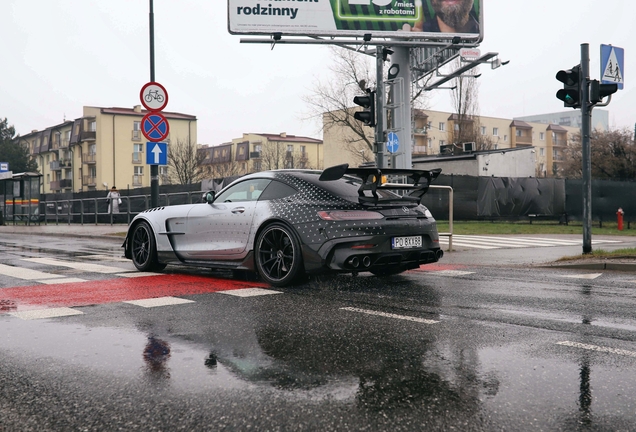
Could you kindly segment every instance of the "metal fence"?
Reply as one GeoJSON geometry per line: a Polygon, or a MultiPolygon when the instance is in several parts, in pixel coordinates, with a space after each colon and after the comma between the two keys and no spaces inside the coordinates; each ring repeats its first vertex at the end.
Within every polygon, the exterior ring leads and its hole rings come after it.
{"type": "MultiPolygon", "coordinates": [[[[129,224],[135,215],[150,208],[151,196],[147,195],[120,196],[122,202],[119,206],[119,213],[109,212],[110,198],[100,197],[73,199],[50,200],[40,201],[40,210],[37,220],[30,223],[56,224],[65,223],[93,224],[106,223],[112,224],[121,223],[129,224]]],[[[182,192],[159,194],[158,206],[166,206],[201,202],[202,191],[187,191],[182,192]]]]}

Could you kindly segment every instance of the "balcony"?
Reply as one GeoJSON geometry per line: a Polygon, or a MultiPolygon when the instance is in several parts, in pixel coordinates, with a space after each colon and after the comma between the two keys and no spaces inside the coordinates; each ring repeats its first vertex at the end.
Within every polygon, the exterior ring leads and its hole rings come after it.
{"type": "MultiPolygon", "coordinates": [[[[72,183],[73,183],[72,179],[63,179],[59,181],[60,183],[60,188],[64,189],[71,188],[72,188],[72,183]]],[[[94,177],[93,180],[94,182],[94,177]]]]}
{"type": "Polygon", "coordinates": [[[57,171],[61,169],[61,167],[60,160],[55,160],[51,162],[50,163],[50,169],[53,171],[57,171]]]}
{"type": "Polygon", "coordinates": [[[249,156],[251,160],[252,159],[257,159],[261,157],[261,152],[256,152],[256,151],[254,152],[250,152],[249,156]]]}
{"type": "Polygon", "coordinates": [[[80,133],[80,140],[83,141],[95,141],[96,137],[96,132],[94,131],[84,131],[80,133]]]}
{"type": "Polygon", "coordinates": [[[132,183],[133,187],[141,187],[143,184],[143,175],[133,175],[132,183]]]}
{"type": "Polygon", "coordinates": [[[532,139],[532,137],[528,136],[516,136],[516,143],[519,144],[531,145],[533,144],[532,139]]]}
{"type": "Polygon", "coordinates": [[[60,164],[60,167],[63,168],[71,168],[72,164],[72,163],[71,159],[61,159],[59,160],[60,164]]]}
{"type": "Polygon", "coordinates": [[[83,186],[96,186],[96,177],[88,175],[84,175],[83,177],[82,175],[82,182],[83,186]]]}
{"type": "Polygon", "coordinates": [[[427,153],[427,147],[425,146],[419,146],[415,145],[417,146],[413,146],[413,150],[412,152],[413,154],[422,155],[426,155],[427,153]]]}
{"type": "Polygon", "coordinates": [[[96,163],[96,153],[83,153],[82,156],[82,163],[91,165],[96,163]]]}
{"type": "Polygon", "coordinates": [[[132,155],[132,163],[136,164],[140,164],[143,163],[143,157],[144,153],[142,152],[133,152],[132,155]]]}
{"type": "Polygon", "coordinates": [[[132,130],[132,140],[135,141],[141,141],[142,139],[142,134],[141,130],[132,130]]]}
{"type": "Polygon", "coordinates": [[[49,185],[51,190],[54,191],[62,190],[61,189],[60,184],[60,181],[58,180],[54,181],[51,181],[49,185]]]}
{"type": "Polygon", "coordinates": [[[62,139],[61,141],[60,148],[67,148],[69,145],[69,139],[62,139]]]}
{"type": "Polygon", "coordinates": [[[426,135],[427,133],[427,128],[413,128],[413,133],[416,135],[426,135]]]}
{"type": "Polygon", "coordinates": [[[567,140],[565,139],[554,139],[553,142],[553,147],[566,147],[567,145],[567,140]]]}

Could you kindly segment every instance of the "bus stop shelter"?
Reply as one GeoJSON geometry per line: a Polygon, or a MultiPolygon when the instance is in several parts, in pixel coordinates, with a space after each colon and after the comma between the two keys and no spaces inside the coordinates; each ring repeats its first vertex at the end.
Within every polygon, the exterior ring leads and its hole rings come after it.
{"type": "Polygon", "coordinates": [[[40,220],[40,213],[39,209],[40,197],[40,182],[42,175],[38,173],[28,172],[13,174],[9,172],[3,175],[0,179],[0,224],[6,223],[21,224],[39,224],[40,220]]]}

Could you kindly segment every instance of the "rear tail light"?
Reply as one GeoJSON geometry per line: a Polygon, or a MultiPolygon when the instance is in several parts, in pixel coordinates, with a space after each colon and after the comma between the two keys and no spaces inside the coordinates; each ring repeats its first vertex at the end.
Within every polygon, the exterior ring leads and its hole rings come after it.
{"type": "Polygon", "coordinates": [[[383,219],[383,215],[380,213],[372,211],[363,211],[354,210],[350,211],[319,211],[318,215],[321,219],[330,221],[351,220],[372,220],[383,219]]]}

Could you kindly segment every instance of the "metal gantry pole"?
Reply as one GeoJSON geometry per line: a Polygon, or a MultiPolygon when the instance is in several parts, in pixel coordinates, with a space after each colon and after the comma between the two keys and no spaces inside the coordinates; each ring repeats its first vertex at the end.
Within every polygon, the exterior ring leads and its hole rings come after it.
{"type": "Polygon", "coordinates": [[[589,44],[581,44],[581,76],[579,77],[581,88],[581,109],[582,121],[581,125],[582,147],[582,165],[583,189],[582,193],[583,197],[583,254],[589,254],[592,250],[591,232],[592,216],[591,164],[591,149],[590,136],[591,114],[592,108],[590,104],[589,91],[589,44]]]}
{"type": "MultiPolygon", "coordinates": [[[[155,67],[154,44],[154,15],[153,0],[149,0],[149,5],[150,9],[149,14],[149,24],[150,56],[150,82],[155,82],[155,67]]],[[[158,177],[159,169],[158,165],[150,165],[151,187],[151,207],[153,208],[158,207],[159,190],[158,177]]]]}

